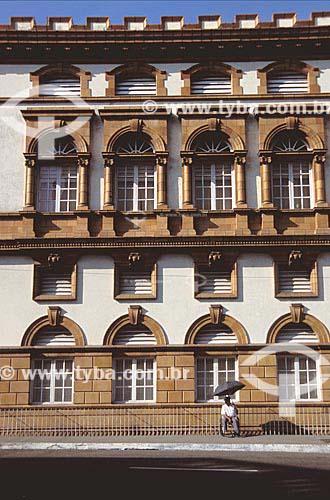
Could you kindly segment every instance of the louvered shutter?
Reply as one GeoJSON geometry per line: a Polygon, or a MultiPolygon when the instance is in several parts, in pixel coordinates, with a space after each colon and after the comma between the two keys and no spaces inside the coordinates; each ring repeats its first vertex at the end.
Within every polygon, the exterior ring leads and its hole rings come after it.
{"type": "Polygon", "coordinates": [[[57,273],[44,271],[40,273],[39,284],[39,294],[42,295],[67,296],[72,296],[72,276],[70,272],[57,273]]]}
{"type": "Polygon", "coordinates": [[[136,272],[134,271],[122,271],[120,274],[120,281],[119,285],[121,294],[136,295],[152,295],[152,282],[151,271],[136,272]]]}
{"type": "Polygon", "coordinates": [[[156,80],[153,78],[149,78],[146,77],[142,78],[133,78],[117,82],[116,87],[116,95],[156,95],[156,80]]]}
{"type": "Polygon", "coordinates": [[[297,270],[279,269],[278,274],[278,288],[280,293],[293,293],[297,294],[312,293],[310,274],[310,271],[307,269],[301,270],[297,270]]]}
{"type": "Polygon", "coordinates": [[[201,271],[199,278],[199,282],[198,293],[213,294],[219,294],[224,295],[232,293],[231,272],[230,270],[226,271],[218,271],[214,272],[208,271],[201,271]]]}
{"type": "Polygon", "coordinates": [[[145,346],[156,345],[157,343],[156,339],[153,333],[149,330],[145,328],[141,327],[137,327],[133,325],[128,325],[121,328],[115,337],[114,341],[114,345],[126,345],[130,346],[145,345],[145,346]]]}
{"type": "Polygon", "coordinates": [[[238,342],[237,336],[231,329],[221,323],[220,325],[209,325],[201,329],[198,333],[195,338],[195,344],[237,344],[238,342]]]}
{"type": "Polygon", "coordinates": [[[290,72],[284,73],[278,73],[270,74],[267,80],[267,92],[270,93],[308,93],[308,84],[307,75],[298,73],[290,72]]]}
{"type": "Polygon", "coordinates": [[[276,338],[276,343],[318,343],[318,337],[308,325],[303,323],[290,323],[283,327],[278,334],[276,338]]]}
{"type": "Polygon", "coordinates": [[[212,77],[197,79],[192,79],[191,84],[191,94],[231,94],[231,76],[224,76],[222,77],[212,77]]]}
{"type": "Polygon", "coordinates": [[[43,328],[34,336],[32,344],[34,346],[44,347],[61,346],[75,346],[75,340],[73,336],[69,331],[62,327],[53,327],[49,326],[43,328]]]}
{"type": "Polygon", "coordinates": [[[41,83],[40,92],[40,96],[80,96],[81,87],[80,84],[80,79],[64,78],[58,78],[46,81],[41,83]]]}

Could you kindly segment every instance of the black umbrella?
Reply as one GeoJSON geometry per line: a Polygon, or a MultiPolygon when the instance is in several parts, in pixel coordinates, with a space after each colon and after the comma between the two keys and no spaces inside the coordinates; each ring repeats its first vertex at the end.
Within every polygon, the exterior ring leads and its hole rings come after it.
{"type": "Polygon", "coordinates": [[[214,392],[214,396],[232,395],[233,394],[244,387],[246,385],[242,383],[234,380],[235,381],[229,381],[222,384],[218,386],[214,392]]]}

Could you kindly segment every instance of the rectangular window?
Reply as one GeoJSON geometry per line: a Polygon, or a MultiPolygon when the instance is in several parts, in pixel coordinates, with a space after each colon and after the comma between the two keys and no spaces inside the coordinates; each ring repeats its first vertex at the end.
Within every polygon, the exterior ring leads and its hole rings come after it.
{"type": "Polygon", "coordinates": [[[306,356],[278,356],[277,360],[278,366],[278,374],[279,396],[280,400],[284,401],[307,400],[315,400],[319,399],[318,369],[316,361],[306,356]]]}
{"type": "Polygon", "coordinates": [[[67,212],[75,210],[77,208],[78,196],[78,171],[76,166],[41,166],[39,172],[38,201],[37,205],[39,210],[45,212],[67,212]]]}
{"type": "Polygon", "coordinates": [[[318,286],[317,265],[316,261],[312,264],[305,266],[307,267],[299,266],[290,266],[285,263],[275,263],[275,293],[276,297],[314,297],[318,296],[318,286]]]}
{"type": "MultiPolygon", "coordinates": [[[[211,358],[213,357],[199,358],[196,361],[196,397],[197,401],[201,402],[216,401],[222,398],[213,395],[215,389],[219,385],[227,381],[232,381],[237,379],[237,359],[233,356],[220,356],[222,357],[211,358]]],[[[235,400],[235,395],[231,398],[235,400]]]]}
{"type": "Polygon", "coordinates": [[[132,269],[127,266],[121,266],[120,264],[116,264],[115,269],[115,299],[153,299],[157,297],[156,265],[150,266],[140,266],[136,269],[132,269]]]}
{"type": "Polygon", "coordinates": [[[273,199],[276,206],[282,209],[307,209],[312,207],[312,195],[311,191],[312,181],[312,175],[310,163],[306,161],[295,161],[297,162],[285,163],[281,163],[274,165],[273,172],[273,199]]]}
{"type": "Polygon", "coordinates": [[[229,210],[233,208],[234,204],[234,170],[229,162],[222,164],[202,165],[194,167],[194,182],[195,204],[197,208],[204,210],[229,210]]]}
{"type": "Polygon", "coordinates": [[[134,166],[123,166],[118,168],[117,173],[117,209],[124,211],[146,211],[156,209],[156,177],[155,168],[152,166],[145,166],[138,165],[134,166]]]}
{"type": "Polygon", "coordinates": [[[76,300],[77,269],[77,266],[63,266],[52,269],[46,266],[39,265],[35,265],[34,270],[34,276],[33,299],[36,300],[76,300]]]}
{"type": "Polygon", "coordinates": [[[156,400],[156,366],[154,358],[123,358],[115,360],[115,381],[114,402],[119,403],[153,402],[156,400]]]}
{"type": "Polygon", "coordinates": [[[73,403],[73,361],[69,359],[42,359],[40,360],[34,360],[33,367],[35,377],[32,382],[31,393],[31,400],[33,404],[44,404],[67,403],[73,403]]]}
{"type": "Polygon", "coordinates": [[[214,268],[204,265],[200,265],[196,264],[195,269],[195,298],[233,298],[237,297],[237,263],[232,263],[228,262],[214,268]]]}

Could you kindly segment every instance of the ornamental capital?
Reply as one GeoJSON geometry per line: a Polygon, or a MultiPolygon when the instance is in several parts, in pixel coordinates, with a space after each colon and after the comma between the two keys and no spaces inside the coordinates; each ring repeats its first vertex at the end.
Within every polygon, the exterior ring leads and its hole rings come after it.
{"type": "Polygon", "coordinates": [[[271,155],[260,155],[259,160],[260,158],[260,164],[271,164],[272,160],[272,159],[271,155]]]}
{"type": "Polygon", "coordinates": [[[78,158],[78,166],[87,167],[89,166],[89,158],[78,158]]]}
{"type": "Polygon", "coordinates": [[[246,163],[246,158],[245,156],[241,156],[237,155],[236,157],[235,155],[235,163],[241,165],[245,165],[246,163]]]}
{"type": "Polygon", "coordinates": [[[182,166],[188,166],[192,165],[193,161],[193,159],[191,155],[183,155],[182,158],[182,166]]]}
{"type": "Polygon", "coordinates": [[[35,159],[27,158],[26,157],[25,162],[26,167],[32,168],[35,167],[36,163],[35,159]]]}
{"type": "Polygon", "coordinates": [[[156,165],[162,166],[166,166],[167,164],[167,156],[160,155],[156,155],[156,165]]]}
{"type": "Polygon", "coordinates": [[[325,163],[326,159],[326,156],[323,154],[316,154],[315,156],[314,154],[314,159],[315,163],[325,163]]]}
{"type": "Polygon", "coordinates": [[[115,159],[113,157],[109,157],[104,159],[104,166],[107,167],[112,167],[115,163],[115,159]]]}

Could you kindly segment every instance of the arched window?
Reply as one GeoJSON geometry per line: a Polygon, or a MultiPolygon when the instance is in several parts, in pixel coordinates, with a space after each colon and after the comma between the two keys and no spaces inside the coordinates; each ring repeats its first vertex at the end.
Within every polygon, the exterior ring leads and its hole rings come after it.
{"type": "Polygon", "coordinates": [[[38,150],[37,203],[37,210],[44,212],[68,212],[76,209],[78,202],[78,176],[77,149],[71,136],[61,137],[51,134],[49,134],[38,140],[38,150]]]}
{"type": "Polygon", "coordinates": [[[32,84],[32,91],[31,95],[50,97],[91,97],[91,90],[89,85],[91,78],[91,73],[73,65],[61,63],[54,64],[43,66],[31,74],[30,77],[32,84]]]}
{"type": "Polygon", "coordinates": [[[126,211],[145,211],[152,210],[157,207],[156,184],[156,168],[154,154],[154,148],[148,136],[142,133],[127,133],[122,136],[115,146],[115,151],[119,157],[119,161],[116,167],[116,206],[119,210],[126,211]]]}
{"type": "Polygon", "coordinates": [[[274,162],[272,170],[272,179],[273,201],[274,205],[282,209],[298,209],[311,208],[313,204],[313,196],[312,187],[313,183],[312,176],[312,165],[309,145],[305,138],[304,134],[299,131],[284,130],[276,135],[270,146],[274,153],[274,162]]]}
{"type": "Polygon", "coordinates": [[[291,93],[295,94],[308,93],[308,74],[295,71],[271,71],[267,76],[267,93],[277,94],[286,93],[286,94],[291,93]]]}
{"type": "Polygon", "coordinates": [[[106,95],[110,97],[121,96],[161,96],[166,95],[167,90],[164,84],[166,77],[166,71],[163,71],[151,65],[138,62],[121,65],[106,73],[106,79],[108,82],[108,87],[106,90],[106,95]]]}
{"type": "MultiPolygon", "coordinates": [[[[291,354],[281,354],[277,356],[278,373],[279,393],[280,400],[285,400],[289,401],[298,400],[309,400],[318,399],[319,395],[318,378],[318,364],[316,360],[302,354],[297,355],[291,354]]],[[[291,323],[284,324],[277,334],[276,339],[276,343],[309,344],[317,344],[319,340],[317,335],[309,325],[305,323],[291,323]]]]}
{"type": "Polygon", "coordinates": [[[192,148],[197,154],[198,162],[193,169],[194,205],[198,208],[204,210],[224,210],[233,209],[235,202],[235,196],[234,165],[233,160],[230,154],[233,150],[226,136],[218,131],[211,132],[207,131],[199,135],[193,143],[192,148]]]}

